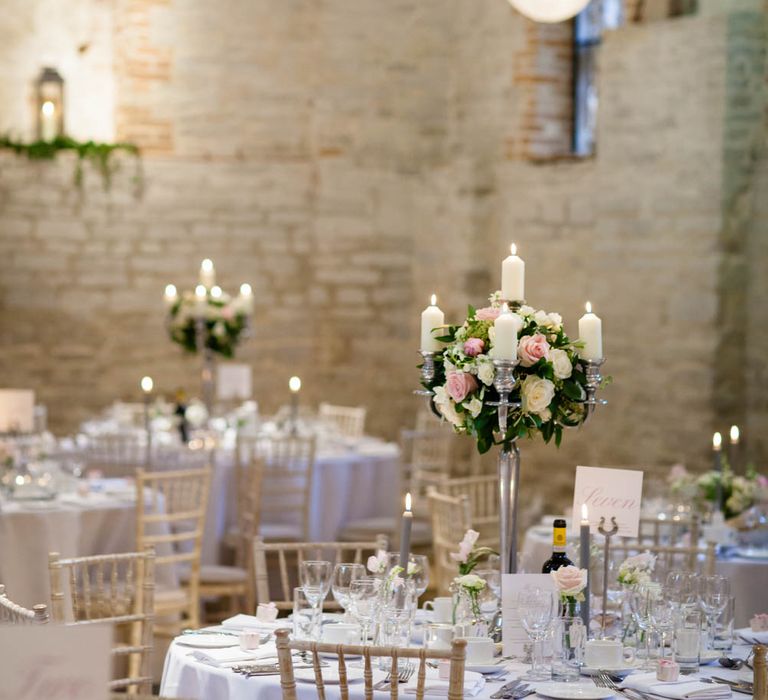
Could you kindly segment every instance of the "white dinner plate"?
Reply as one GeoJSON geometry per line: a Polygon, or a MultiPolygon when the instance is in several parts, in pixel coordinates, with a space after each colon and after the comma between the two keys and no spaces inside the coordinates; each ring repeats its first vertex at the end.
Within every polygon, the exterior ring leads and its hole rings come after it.
{"type": "Polygon", "coordinates": [[[505,670],[504,664],[467,664],[464,668],[468,671],[484,674],[495,674],[507,671],[505,670]]]}
{"type": "Polygon", "coordinates": [[[616,667],[594,667],[582,666],[580,670],[581,674],[587,676],[594,676],[602,671],[606,671],[615,676],[624,676],[628,675],[639,668],[640,664],[636,662],[634,665],[630,664],[626,664],[616,667]]]}
{"type": "Polygon", "coordinates": [[[536,693],[539,695],[560,700],[600,700],[611,697],[615,694],[612,690],[598,687],[590,683],[552,683],[542,683],[536,687],[536,693]]]}
{"type": "Polygon", "coordinates": [[[751,559],[763,560],[768,559],[768,548],[760,547],[739,547],[734,550],[734,554],[739,557],[751,559]]]}
{"type": "MultiPolygon", "coordinates": [[[[321,668],[323,680],[324,684],[336,685],[340,683],[339,672],[338,668],[332,666],[321,668]]],[[[294,672],[295,680],[310,683],[315,683],[315,672],[314,668],[308,668],[306,669],[296,669],[294,672]]],[[[348,682],[362,681],[364,677],[362,668],[346,668],[348,682]]]]}
{"type": "Polygon", "coordinates": [[[224,648],[239,646],[239,640],[237,636],[226,634],[187,634],[176,638],[176,643],[183,646],[205,649],[224,648]]]}

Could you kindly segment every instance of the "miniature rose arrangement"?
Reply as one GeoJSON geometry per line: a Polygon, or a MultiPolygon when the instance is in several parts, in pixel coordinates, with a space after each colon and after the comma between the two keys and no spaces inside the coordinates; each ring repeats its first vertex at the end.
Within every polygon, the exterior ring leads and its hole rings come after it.
{"type": "Polygon", "coordinates": [[[563,613],[572,616],[576,615],[576,604],[585,601],[584,590],[586,588],[588,577],[588,573],[587,569],[581,569],[572,565],[560,567],[560,568],[550,572],[552,578],[559,596],[561,607],[563,613]]]}
{"type": "Polygon", "coordinates": [[[656,563],[656,557],[648,551],[629,557],[620,565],[617,577],[618,582],[625,586],[632,587],[649,582],[656,563]]]}

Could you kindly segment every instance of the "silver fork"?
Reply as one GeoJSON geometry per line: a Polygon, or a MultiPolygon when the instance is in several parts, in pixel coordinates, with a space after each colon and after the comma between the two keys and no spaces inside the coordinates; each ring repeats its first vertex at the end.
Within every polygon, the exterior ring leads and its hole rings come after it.
{"type": "Polygon", "coordinates": [[[650,700],[650,697],[639,691],[632,689],[620,687],[614,680],[607,671],[599,671],[596,677],[595,684],[613,691],[618,694],[631,700],[635,700],[640,697],[643,700],[650,700]]]}
{"type": "MultiPolygon", "coordinates": [[[[411,679],[414,672],[413,666],[409,661],[403,666],[398,666],[398,674],[397,679],[399,683],[404,683],[411,679]]],[[[375,684],[373,690],[380,690],[392,682],[392,673],[390,670],[385,679],[375,684]]]]}

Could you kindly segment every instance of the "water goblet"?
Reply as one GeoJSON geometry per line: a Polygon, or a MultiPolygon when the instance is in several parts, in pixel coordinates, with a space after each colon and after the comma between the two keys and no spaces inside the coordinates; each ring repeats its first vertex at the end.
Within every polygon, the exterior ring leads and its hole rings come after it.
{"type": "Polygon", "coordinates": [[[730,586],[728,579],[718,575],[698,577],[698,598],[699,606],[706,616],[708,628],[708,649],[714,648],[716,623],[717,619],[729,602],[730,586]]]}
{"type": "Polygon", "coordinates": [[[484,580],[486,585],[478,594],[478,602],[480,610],[483,616],[490,624],[493,620],[499,607],[501,586],[501,578],[499,570],[493,569],[478,569],[473,572],[484,580]]]}
{"type": "Polygon", "coordinates": [[[650,609],[649,614],[651,627],[660,633],[660,658],[664,659],[667,638],[667,634],[674,630],[675,617],[678,610],[676,603],[673,601],[663,592],[660,596],[653,598],[650,604],[650,609]]]}
{"type": "Polygon", "coordinates": [[[429,585],[430,577],[429,561],[427,555],[410,554],[409,559],[409,563],[408,578],[413,582],[415,589],[417,598],[424,594],[429,585]]]}
{"type": "Polygon", "coordinates": [[[337,563],[333,568],[331,590],[334,598],[344,611],[344,618],[347,619],[349,615],[347,610],[350,604],[350,586],[352,581],[366,577],[366,572],[365,568],[362,564],[354,563],[337,563]]]}
{"type": "Polygon", "coordinates": [[[362,645],[368,645],[368,639],[371,626],[375,620],[378,609],[379,587],[380,581],[367,577],[353,580],[350,585],[349,597],[351,611],[361,626],[362,645]]]}
{"type": "Polygon", "coordinates": [[[651,661],[651,648],[652,620],[651,614],[652,602],[658,594],[660,588],[655,584],[639,584],[631,591],[629,595],[630,610],[634,620],[640,630],[644,633],[645,641],[645,659],[642,669],[647,670],[651,670],[655,668],[655,664],[651,661]]]}
{"type": "Polygon", "coordinates": [[[322,609],[322,604],[328,593],[331,585],[332,571],[332,566],[330,562],[326,561],[319,561],[310,560],[306,561],[302,561],[299,568],[299,575],[300,583],[306,597],[320,614],[322,609]]]}
{"type": "Polygon", "coordinates": [[[558,608],[557,596],[553,591],[533,586],[526,586],[518,595],[518,610],[522,626],[533,642],[531,669],[521,678],[525,680],[549,680],[551,676],[551,670],[543,665],[543,656],[542,641],[546,636],[558,608]]]}

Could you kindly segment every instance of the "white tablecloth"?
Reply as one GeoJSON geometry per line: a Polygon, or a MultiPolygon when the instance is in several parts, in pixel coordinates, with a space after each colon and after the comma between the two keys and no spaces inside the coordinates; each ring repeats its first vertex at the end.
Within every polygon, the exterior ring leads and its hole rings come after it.
{"type": "MultiPolygon", "coordinates": [[[[338,533],[346,523],[356,519],[381,516],[395,516],[398,511],[398,499],[400,491],[399,452],[397,445],[368,437],[346,447],[319,444],[313,476],[309,526],[309,540],[314,541],[336,541],[338,533]]],[[[234,450],[225,449],[216,451],[214,472],[203,544],[202,559],[204,563],[218,563],[219,544],[227,531],[235,526],[236,515],[234,487],[234,450]]]]}
{"type": "MultiPolygon", "coordinates": [[[[50,604],[48,561],[49,552],[58,552],[64,557],[84,556],[135,551],[136,547],[135,512],[135,496],[130,485],[120,494],[91,493],[84,497],[69,494],[53,501],[19,502],[0,500],[0,582],[6,586],[6,594],[15,602],[29,607],[39,603],[50,604]]],[[[172,585],[175,579],[166,566],[157,570],[156,583],[172,585]]]]}
{"type": "MultiPolygon", "coordinates": [[[[193,700],[281,700],[279,675],[246,678],[228,668],[216,668],[197,661],[190,656],[192,649],[172,643],[166,657],[160,694],[166,697],[181,697],[193,700]]],[[[726,670],[718,665],[701,667],[701,676],[707,677],[714,675],[734,680],[752,680],[752,672],[748,669],[737,671],[726,670]]],[[[300,700],[307,700],[318,698],[314,684],[297,681],[297,694],[300,700]]],[[[511,681],[526,671],[528,667],[518,662],[510,662],[505,667],[510,671],[504,681],[511,681]]],[[[489,698],[503,684],[488,682],[476,697],[481,700],[489,698]]],[[[350,684],[350,700],[363,700],[364,684],[360,681],[350,684]]],[[[340,697],[338,686],[326,685],[325,690],[327,700],[335,700],[340,697]]],[[[747,646],[734,647],[734,656],[744,658],[747,652],[747,646]]],[[[375,692],[374,697],[384,700],[391,695],[388,687],[384,690],[375,692]]],[[[374,669],[374,683],[386,677],[383,672],[374,669]]],[[[582,677],[579,682],[594,687],[590,679],[582,677]]],[[[412,697],[404,694],[400,686],[400,697],[412,697]]],[[[263,663],[272,663],[271,658],[263,663]]],[[[748,695],[738,695],[746,699],[748,695]]],[[[540,684],[532,683],[534,688],[540,684]]]]}
{"type": "MultiPolygon", "coordinates": [[[[716,563],[716,572],[728,578],[731,586],[731,593],[735,598],[735,627],[748,626],[750,617],[757,612],[768,612],[768,562],[735,558],[718,559],[716,563]]],[[[552,546],[551,526],[533,526],[526,531],[520,559],[526,572],[539,574],[542,564],[551,556],[552,546]]],[[[572,547],[574,540],[569,538],[568,556],[574,561],[576,561],[572,547]]],[[[597,543],[602,543],[603,537],[596,537],[597,543]]]]}

